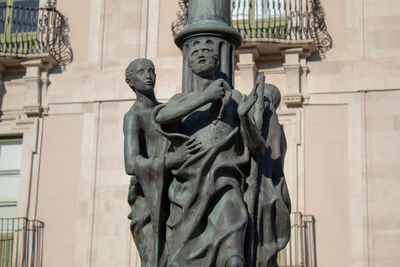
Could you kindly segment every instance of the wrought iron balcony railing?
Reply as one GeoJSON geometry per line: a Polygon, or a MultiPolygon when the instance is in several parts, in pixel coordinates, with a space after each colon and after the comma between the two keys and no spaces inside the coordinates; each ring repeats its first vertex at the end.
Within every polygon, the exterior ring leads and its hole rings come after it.
{"type": "Polygon", "coordinates": [[[314,216],[310,215],[304,215],[298,212],[293,212],[291,215],[291,236],[290,240],[285,249],[281,251],[278,255],[278,260],[279,266],[284,267],[317,267],[316,249],[315,234],[315,221],[314,216]]]}
{"type": "MultiPolygon", "coordinates": [[[[332,44],[332,39],[327,31],[327,27],[325,23],[325,13],[319,0],[231,0],[232,27],[236,29],[243,37],[244,43],[270,43],[268,44],[282,43],[295,45],[307,40],[315,43],[315,48],[322,54],[331,48],[332,44]]],[[[172,24],[172,31],[174,36],[187,25],[187,15],[189,0],[179,0],[178,2],[180,9],[177,13],[177,18],[172,24]]]]}
{"type": "Polygon", "coordinates": [[[30,55],[51,55],[58,63],[67,61],[72,59],[72,52],[69,46],[68,34],[68,24],[65,17],[53,7],[47,7],[39,8],[5,5],[0,5],[0,55],[5,57],[9,56],[14,57],[30,55]]]}
{"type": "Polygon", "coordinates": [[[0,218],[0,267],[42,267],[43,251],[43,245],[44,223],[36,220],[29,220],[25,218],[0,218]]]}
{"type": "Polygon", "coordinates": [[[323,52],[329,49],[331,45],[331,39],[327,31],[324,19],[324,12],[319,0],[232,0],[232,26],[241,34],[245,41],[248,39],[262,38],[277,42],[281,40],[295,41],[304,40],[314,40],[318,50],[323,52]]]}

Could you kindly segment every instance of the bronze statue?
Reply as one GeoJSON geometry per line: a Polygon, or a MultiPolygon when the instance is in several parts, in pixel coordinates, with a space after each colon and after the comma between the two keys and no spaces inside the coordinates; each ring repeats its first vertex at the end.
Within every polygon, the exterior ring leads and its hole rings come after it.
{"type": "Polygon", "coordinates": [[[129,189],[128,200],[132,210],[129,216],[131,220],[131,230],[142,260],[142,266],[158,266],[158,261],[165,238],[165,224],[168,213],[168,205],[164,202],[166,198],[166,191],[170,177],[168,170],[178,167],[192,154],[197,152],[200,148],[199,143],[192,139],[175,152],[168,152],[169,142],[155,130],[150,122],[153,109],[160,104],[155,98],[154,89],[156,76],[153,63],[146,59],[136,59],[130,63],[126,71],[126,82],[136,94],[136,102],[125,115],[123,128],[125,138],[124,153],[126,173],[132,176],[129,189]]]}
{"type": "Polygon", "coordinates": [[[166,266],[170,267],[203,266],[229,267],[238,266],[259,266],[272,267],[277,266],[277,254],[288,242],[290,235],[290,202],[283,172],[282,128],[279,124],[275,108],[264,89],[264,74],[259,75],[255,86],[248,97],[232,88],[233,63],[233,47],[240,45],[240,37],[228,26],[227,21],[216,21],[228,17],[229,0],[214,1],[208,0],[191,0],[189,6],[189,26],[178,34],[175,40],[184,52],[184,76],[182,93],[174,96],[165,104],[158,103],[154,96],[155,77],[153,63],[144,59],[135,60],[129,66],[126,73],[126,81],[137,94],[137,101],[125,116],[124,123],[126,173],[132,176],[128,199],[132,211],[130,215],[132,234],[139,250],[143,266],[166,266]],[[215,21],[209,18],[203,21],[208,16],[215,16],[215,21]],[[203,5],[205,10],[196,10],[203,5]],[[207,12],[204,17],[199,12],[207,12]],[[221,11],[224,16],[216,16],[221,11]]]}
{"type": "Polygon", "coordinates": [[[179,149],[185,140],[193,138],[201,142],[201,149],[179,168],[173,171],[174,179],[169,189],[169,198],[171,202],[171,211],[167,226],[167,245],[169,257],[168,264],[187,266],[192,266],[198,263],[202,266],[211,266],[215,258],[216,266],[244,266],[244,243],[247,221],[247,209],[242,197],[244,177],[241,169],[249,160],[251,153],[258,158],[264,151],[264,140],[247,114],[257,99],[255,89],[248,98],[244,97],[237,91],[233,91],[223,79],[213,80],[217,64],[214,50],[205,42],[200,41],[193,46],[189,58],[189,65],[196,76],[199,87],[197,91],[186,94],[175,95],[168,103],[157,107],[154,113],[154,121],[159,131],[171,142],[175,149],[179,149]],[[223,101],[226,95],[233,97],[223,101]]]}

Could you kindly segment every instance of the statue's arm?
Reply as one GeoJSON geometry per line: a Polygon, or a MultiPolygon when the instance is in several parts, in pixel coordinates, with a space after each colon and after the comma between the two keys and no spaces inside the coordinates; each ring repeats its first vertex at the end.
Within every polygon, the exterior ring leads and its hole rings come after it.
{"type": "Polygon", "coordinates": [[[124,118],[123,130],[124,134],[124,154],[125,168],[126,174],[131,175],[135,175],[136,162],[140,160],[139,158],[144,159],[142,155],[140,155],[139,132],[139,128],[137,124],[137,121],[133,113],[128,112],[124,118]]]}
{"type": "Polygon", "coordinates": [[[204,91],[200,92],[192,92],[184,95],[180,94],[173,97],[158,113],[155,118],[155,121],[160,124],[168,124],[179,120],[188,115],[192,112],[208,103],[224,98],[225,92],[226,83],[223,79],[218,79],[210,84],[204,91]]]}
{"type": "Polygon", "coordinates": [[[185,95],[180,94],[173,97],[158,113],[155,118],[155,121],[160,124],[167,124],[175,122],[181,119],[200,107],[207,103],[205,99],[201,97],[201,94],[197,92],[193,92],[185,95]]]}
{"type": "Polygon", "coordinates": [[[246,145],[254,156],[258,157],[263,155],[265,146],[265,142],[259,130],[251,119],[249,115],[244,115],[246,116],[239,116],[240,122],[240,128],[242,136],[246,145]]]}
{"type": "Polygon", "coordinates": [[[260,129],[258,129],[255,123],[249,115],[249,111],[254,104],[257,99],[257,95],[254,90],[249,96],[250,97],[243,96],[238,92],[234,90],[233,98],[239,103],[238,110],[238,115],[240,123],[240,131],[243,138],[245,144],[249,149],[249,150],[254,156],[258,157],[263,155],[265,146],[265,141],[261,134],[260,129]]]}

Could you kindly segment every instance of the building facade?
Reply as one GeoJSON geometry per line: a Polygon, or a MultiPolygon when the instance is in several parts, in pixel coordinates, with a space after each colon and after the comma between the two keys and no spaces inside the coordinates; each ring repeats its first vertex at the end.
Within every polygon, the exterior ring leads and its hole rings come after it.
{"type": "MultiPolygon", "coordinates": [[[[122,124],[124,115],[134,101],[134,94],[125,83],[124,72],[130,61],[141,56],[153,60],[157,73],[156,96],[162,103],[181,90],[182,53],[174,44],[171,26],[172,22],[184,24],[185,0],[82,0],[78,1],[0,0],[0,74],[1,79],[0,164],[0,218],[20,217],[44,222],[34,227],[42,229],[38,261],[45,267],[66,266],[141,266],[129,229],[127,195],[129,177],[124,173],[122,124]],[[36,9],[35,13],[28,13],[29,8],[36,9]]],[[[397,181],[400,171],[400,29],[397,22],[400,18],[400,3],[396,0],[256,0],[250,2],[236,0],[232,8],[233,26],[240,30],[245,42],[235,54],[235,89],[249,94],[253,86],[256,74],[263,71],[267,82],[276,85],[281,91],[282,99],[278,114],[286,135],[287,145],[285,172],[294,212],[311,215],[315,218],[313,260],[301,259],[297,264],[327,267],[335,266],[364,267],[396,266],[400,265],[400,216],[397,211],[400,185],[397,181]]],[[[1,240],[16,238],[2,230],[1,240]]],[[[2,225],[11,220],[2,220],[2,225]]]]}

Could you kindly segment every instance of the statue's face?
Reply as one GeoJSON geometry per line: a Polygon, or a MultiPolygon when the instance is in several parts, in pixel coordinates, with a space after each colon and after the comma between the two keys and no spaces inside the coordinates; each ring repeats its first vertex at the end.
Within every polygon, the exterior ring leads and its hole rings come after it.
{"type": "Polygon", "coordinates": [[[188,60],[189,66],[194,73],[202,77],[207,77],[213,74],[217,67],[217,56],[211,47],[206,45],[201,45],[191,48],[188,60]]]}
{"type": "Polygon", "coordinates": [[[153,91],[155,84],[156,76],[154,66],[152,62],[148,60],[141,60],[129,70],[129,74],[126,81],[127,81],[128,85],[136,91],[146,94],[153,91]]]}

